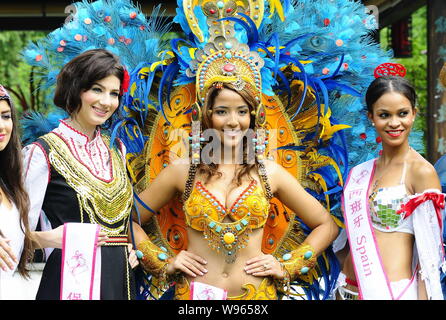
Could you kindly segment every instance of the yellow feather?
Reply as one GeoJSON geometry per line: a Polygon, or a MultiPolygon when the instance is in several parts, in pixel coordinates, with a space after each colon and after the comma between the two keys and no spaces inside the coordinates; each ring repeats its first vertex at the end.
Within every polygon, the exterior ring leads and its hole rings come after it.
{"type": "Polygon", "coordinates": [[[276,10],[278,15],[282,22],[283,21],[285,20],[283,8],[281,3],[280,0],[269,0],[270,4],[270,14],[271,12],[270,18],[271,18],[276,10]]]}
{"type": "MultiPolygon", "coordinates": [[[[324,192],[325,192],[328,190],[327,185],[325,180],[320,174],[316,173],[311,173],[313,174],[308,175],[312,178],[317,182],[318,182],[324,192]]],[[[330,207],[329,196],[325,194],[325,198],[327,206],[327,211],[330,211],[330,207]]]]}
{"type": "Polygon", "coordinates": [[[133,155],[129,153],[126,154],[126,158],[127,168],[129,173],[132,179],[132,181],[136,181],[136,176],[129,161],[130,159],[133,155]]]}
{"type": "MultiPolygon", "coordinates": [[[[153,72],[158,65],[163,64],[161,65],[166,65],[168,64],[168,60],[160,60],[162,61],[158,61],[153,63],[152,64],[150,67],[150,72],[153,72]]],[[[141,71],[140,72],[141,74],[141,71]]]]}
{"type": "Polygon", "coordinates": [[[130,95],[133,96],[136,89],[137,88],[136,83],[132,83],[130,90],[130,95]]]}
{"type": "MultiPolygon", "coordinates": [[[[327,113],[324,115],[320,117],[320,123],[322,127],[320,134],[320,138],[325,141],[331,139],[334,133],[340,130],[341,130],[352,127],[344,124],[332,125],[330,122],[331,112],[330,108],[328,108],[327,113]]],[[[321,110],[322,115],[323,114],[323,110],[321,110]]]]}
{"type": "Polygon", "coordinates": [[[191,59],[195,59],[195,53],[197,50],[197,48],[189,48],[189,52],[191,59]]]}
{"type": "Polygon", "coordinates": [[[158,54],[158,58],[159,57],[165,54],[170,55],[172,59],[174,56],[175,56],[173,52],[174,51],[162,51],[158,54]]]}

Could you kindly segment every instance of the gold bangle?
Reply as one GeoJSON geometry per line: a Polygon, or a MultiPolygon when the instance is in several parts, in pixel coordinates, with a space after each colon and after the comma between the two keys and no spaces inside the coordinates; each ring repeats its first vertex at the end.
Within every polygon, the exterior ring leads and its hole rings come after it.
{"type": "Polygon", "coordinates": [[[316,256],[313,248],[308,244],[302,244],[296,249],[290,252],[283,255],[283,257],[278,262],[282,262],[285,269],[290,277],[290,281],[298,278],[306,277],[311,268],[313,268],[316,264],[316,256]]]}
{"type": "Polygon", "coordinates": [[[167,250],[159,247],[154,244],[149,240],[145,240],[137,245],[137,249],[136,254],[138,258],[139,258],[144,269],[151,274],[157,277],[166,278],[166,272],[169,258],[167,254],[167,250]]]}

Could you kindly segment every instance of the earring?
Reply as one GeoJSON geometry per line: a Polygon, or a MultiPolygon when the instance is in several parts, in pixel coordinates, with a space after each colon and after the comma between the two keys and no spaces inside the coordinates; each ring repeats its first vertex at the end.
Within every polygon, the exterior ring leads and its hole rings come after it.
{"type": "Polygon", "coordinates": [[[256,158],[260,161],[264,160],[266,147],[266,144],[268,144],[268,139],[267,134],[268,136],[269,131],[264,129],[265,128],[257,128],[256,131],[255,136],[252,140],[254,147],[256,158]]]}
{"type": "Polygon", "coordinates": [[[191,143],[192,157],[192,164],[199,164],[200,162],[200,153],[201,148],[200,141],[202,140],[201,135],[201,108],[199,107],[197,103],[195,103],[192,107],[192,124],[191,133],[189,138],[191,143]]]}
{"type": "Polygon", "coordinates": [[[371,123],[373,127],[375,127],[375,123],[373,122],[371,123]]]}
{"type": "Polygon", "coordinates": [[[263,160],[265,156],[266,145],[268,142],[268,137],[269,131],[265,129],[266,119],[266,112],[265,108],[261,102],[256,109],[255,114],[256,137],[252,140],[254,144],[255,149],[256,157],[259,161],[263,160]]]}

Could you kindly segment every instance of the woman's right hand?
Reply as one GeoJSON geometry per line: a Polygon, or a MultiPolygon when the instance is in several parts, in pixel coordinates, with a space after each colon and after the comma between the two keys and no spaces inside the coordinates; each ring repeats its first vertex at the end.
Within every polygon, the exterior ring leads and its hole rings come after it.
{"type": "Polygon", "coordinates": [[[7,271],[8,266],[10,270],[14,270],[14,261],[17,265],[18,261],[17,258],[14,254],[11,247],[9,246],[9,242],[12,240],[0,236],[0,267],[4,270],[2,271],[7,271]]]}
{"type": "Polygon", "coordinates": [[[190,276],[195,277],[198,275],[202,276],[208,272],[204,265],[208,262],[199,256],[184,250],[182,250],[179,254],[174,257],[169,263],[166,271],[170,276],[176,272],[180,271],[190,276]]]}
{"type": "MultiPolygon", "coordinates": [[[[32,233],[36,241],[41,248],[56,248],[61,249],[62,247],[64,225],[61,225],[51,230],[34,232],[32,233]]],[[[104,245],[108,238],[107,233],[101,230],[99,233],[97,245],[99,246],[104,245]]]]}

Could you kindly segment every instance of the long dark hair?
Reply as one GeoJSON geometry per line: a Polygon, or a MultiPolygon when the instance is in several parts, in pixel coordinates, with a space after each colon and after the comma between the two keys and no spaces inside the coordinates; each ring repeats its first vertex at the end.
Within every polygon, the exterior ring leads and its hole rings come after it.
{"type": "MultiPolygon", "coordinates": [[[[254,129],[255,125],[255,117],[250,113],[256,108],[258,103],[249,91],[244,89],[238,91],[231,83],[224,83],[221,88],[217,87],[210,88],[202,112],[203,117],[202,122],[202,131],[212,128],[212,122],[211,120],[212,114],[208,111],[212,109],[214,103],[217,96],[218,96],[222,89],[228,89],[234,91],[242,97],[249,106],[250,118],[250,129],[254,129]]],[[[247,159],[248,157],[247,152],[248,148],[246,144],[252,142],[249,140],[243,139],[243,162],[235,177],[235,181],[237,186],[241,185],[243,176],[247,175],[250,176],[251,170],[255,167],[257,163],[248,163],[247,159]]],[[[199,173],[205,175],[205,184],[214,176],[222,177],[222,173],[218,171],[218,164],[212,163],[208,164],[200,163],[198,167],[199,173]]]]}
{"type": "Polygon", "coordinates": [[[10,140],[6,147],[0,153],[0,177],[2,182],[0,186],[10,201],[14,203],[18,210],[20,217],[21,227],[25,236],[23,249],[18,266],[18,271],[22,276],[29,277],[28,270],[26,268],[27,262],[31,261],[34,253],[28,219],[29,205],[29,198],[24,186],[21,144],[19,136],[19,131],[17,115],[15,108],[11,100],[7,99],[11,112],[13,127],[10,140]]]}

